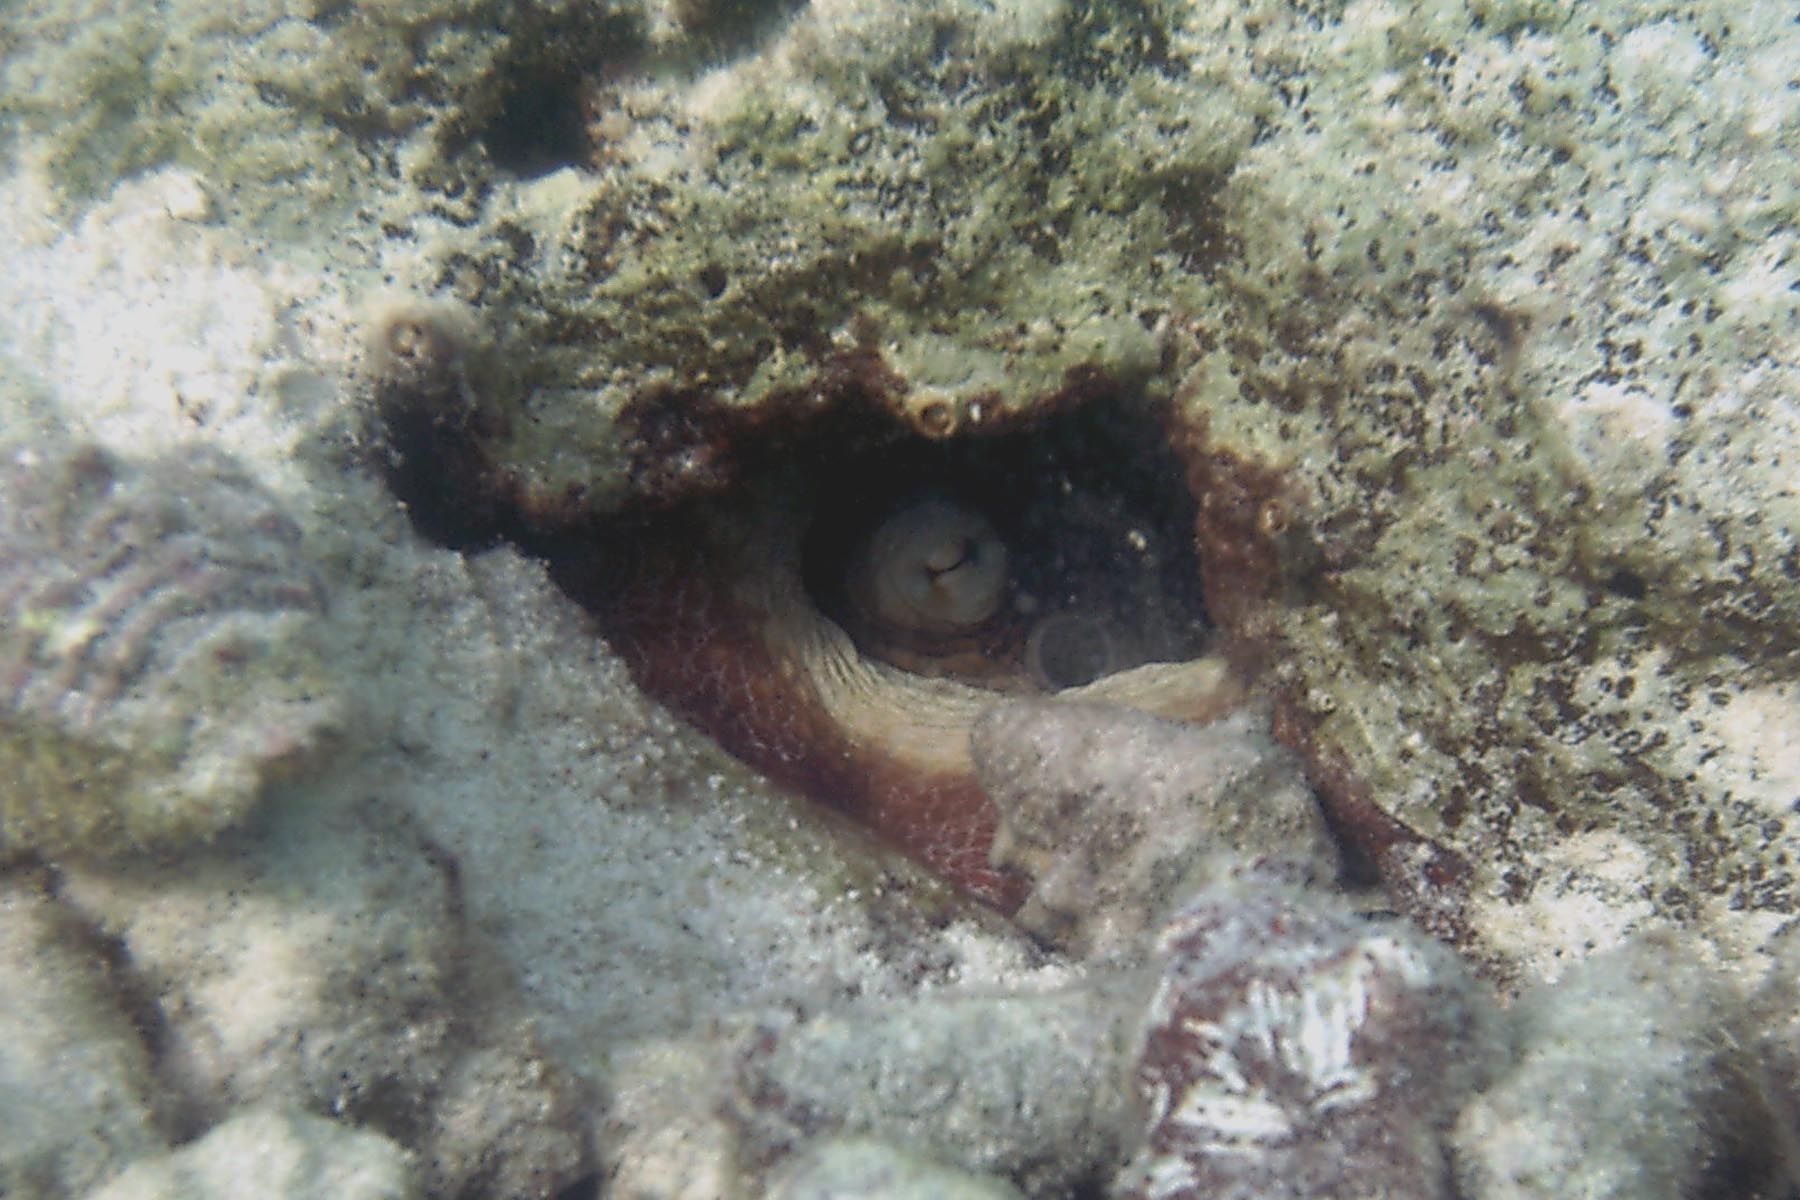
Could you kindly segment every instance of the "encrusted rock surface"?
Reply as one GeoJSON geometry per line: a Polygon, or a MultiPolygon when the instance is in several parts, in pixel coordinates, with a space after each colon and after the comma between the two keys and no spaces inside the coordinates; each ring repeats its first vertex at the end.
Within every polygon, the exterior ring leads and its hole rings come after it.
{"type": "Polygon", "coordinates": [[[206,1129],[247,1105],[269,1105],[350,1119],[405,1140],[419,1152],[422,1178],[437,1196],[549,1197],[582,1175],[586,1162],[585,1096],[508,1011],[508,981],[503,970],[471,971],[483,956],[462,925],[450,864],[401,819],[372,804],[360,810],[286,814],[177,866],[144,863],[67,869],[59,892],[67,906],[120,947],[122,987],[147,999],[143,1019],[154,1023],[158,1092],[185,1129],[206,1129]]]}
{"type": "Polygon", "coordinates": [[[1609,5],[1577,14],[1535,3],[1315,6],[1278,3],[980,7],[947,1],[900,10],[818,3],[766,23],[738,55],[707,74],[602,72],[593,87],[592,172],[560,171],[505,186],[465,231],[429,224],[436,252],[400,269],[495,316],[483,399],[501,415],[491,463],[529,512],[727,485],[747,467],[737,429],[858,403],[908,422],[923,397],[951,405],[960,431],[1095,384],[1173,397],[1203,508],[1200,537],[1212,615],[1257,647],[1312,758],[1465,867],[1391,884],[1423,892],[1454,878],[1463,943],[1521,983],[1643,924],[1698,920],[1739,950],[1753,948],[1796,903],[1784,856],[1793,778],[1770,753],[1796,730],[1796,506],[1782,462],[1800,426],[1783,399],[1795,356],[1784,163],[1797,133],[1791,90],[1768,85],[1796,49],[1781,9],[1609,5]],[[1600,898],[1621,852],[1653,880],[1629,916],[1600,898]]]}
{"type": "Polygon", "coordinates": [[[942,0],[892,7],[836,2],[798,6],[746,52],[704,74],[600,72],[592,92],[595,174],[555,173],[512,190],[459,245],[461,298],[513,314],[503,334],[516,362],[503,399],[514,416],[496,451],[526,493],[552,500],[577,485],[592,502],[617,503],[626,487],[680,488],[715,483],[736,472],[705,429],[718,408],[799,407],[873,389],[899,420],[965,432],[1068,386],[1073,374],[1142,382],[1160,366],[1157,322],[1196,294],[1192,278],[1218,252],[1210,196],[1255,129],[1250,109],[1204,100],[1220,82],[1211,65],[1181,62],[1162,13],[1122,6],[1093,13],[1058,3],[992,7],[942,0]]]}
{"type": "MultiPolygon", "coordinates": [[[[1798,375],[1792,177],[1778,168],[1800,138],[1800,94],[1778,84],[1800,44],[1780,6],[1359,4],[1328,13],[1282,4],[1206,8],[1213,44],[1248,94],[1281,98],[1270,132],[1237,159],[1219,203],[1236,249],[1219,273],[1225,303],[1198,315],[1202,341],[1183,405],[1205,424],[1206,482],[1242,476],[1245,461],[1268,464],[1296,490],[1316,572],[1237,608],[1238,627],[1267,642],[1280,684],[1321,745],[1342,753],[1381,808],[1464,858],[1480,952],[1527,979],[1620,935],[1606,899],[1619,854],[1637,861],[1628,927],[1694,921],[1737,950],[1757,943],[1794,909],[1792,774],[1781,758],[1800,720],[1795,688],[1800,506],[1790,478],[1798,375]]],[[[1214,573],[1220,594],[1256,582],[1214,573]]]]}
{"type": "Polygon", "coordinates": [[[1117,1156],[1127,1118],[1123,1094],[1092,1082],[1123,1061],[1131,986],[1097,989],[1080,987],[1047,994],[938,1000],[763,1024],[751,1034],[735,1065],[736,1085],[727,1110],[741,1130],[740,1156],[757,1166],[776,1163],[820,1136],[863,1135],[909,1147],[944,1164],[1012,1179],[1030,1196],[1066,1197],[1117,1156]]]}
{"type": "MultiPolygon", "coordinates": [[[[1658,1200],[1700,1196],[1781,1196],[1793,1185],[1794,1111],[1769,1090],[1792,1089],[1794,1062],[1779,1055],[1765,1058],[1761,1021],[1738,987],[1689,939],[1663,933],[1638,939],[1582,963],[1556,982],[1527,993],[1508,1014],[1519,1059],[1461,1114],[1455,1130],[1457,1176],[1465,1192],[1482,1200],[1546,1200],[1558,1196],[1658,1200]]],[[[1792,998],[1791,987],[1772,988],[1792,998]]]]}
{"type": "Polygon", "coordinates": [[[771,1183],[770,1200],[1016,1200],[1022,1193],[998,1181],[946,1168],[914,1154],[868,1139],[828,1140],[800,1156],[771,1183]]]}
{"type": "Polygon", "coordinates": [[[8,10],[9,52],[0,61],[0,115],[15,162],[45,174],[73,202],[101,196],[119,179],[149,167],[173,164],[206,172],[234,219],[272,222],[297,233],[310,221],[342,217],[355,191],[335,185],[369,173],[369,149],[413,136],[437,153],[407,155],[408,172],[429,179],[437,155],[462,149],[490,122],[503,122],[509,94],[535,71],[564,75],[640,44],[633,34],[662,3],[547,0],[518,9],[489,0],[411,0],[364,9],[279,2],[227,13],[201,5],[175,6],[153,15],[134,5],[101,3],[80,9],[36,0],[8,10]]]}

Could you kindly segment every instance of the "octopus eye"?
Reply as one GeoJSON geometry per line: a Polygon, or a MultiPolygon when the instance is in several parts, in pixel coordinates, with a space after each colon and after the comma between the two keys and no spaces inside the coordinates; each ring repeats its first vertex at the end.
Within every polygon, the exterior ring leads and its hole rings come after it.
{"type": "Polygon", "coordinates": [[[949,500],[928,499],[911,504],[890,516],[871,535],[855,568],[850,597],[868,621],[898,633],[951,635],[969,632],[990,619],[1000,608],[1007,591],[1007,553],[998,533],[983,514],[949,500]]]}

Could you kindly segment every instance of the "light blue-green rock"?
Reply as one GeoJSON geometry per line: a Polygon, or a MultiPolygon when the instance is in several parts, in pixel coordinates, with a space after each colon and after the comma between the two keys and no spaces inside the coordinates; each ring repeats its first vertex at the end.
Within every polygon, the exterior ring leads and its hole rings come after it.
{"type": "Polygon", "coordinates": [[[233,1200],[251,1196],[264,1200],[416,1200],[421,1194],[412,1157],[383,1136],[312,1116],[270,1108],[248,1109],[187,1146],[138,1162],[101,1187],[87,1193],[84,1200],[233,1200]]]}
{"type": "Polygon", "coordinates": [[[1792,1058],[1762,1056],[1743,996],[1690,939],[1658,934],[1580,963],[1560,979],[1524,995],[1511,1014],[1519,1049],[1516,1064],[1463,1112],[1455,1131],[1457,1178],[1475,1200],[1545,1200],[1576,1195],[1597,1200],[1679,1200],[1701,1194],[1712,1171],[1735,1181],[1733,1195],[1785,1194],[1777,1183],[1795,1171],[1793,1114],[1770,1109],[1766,1083],[1791,1089],[1792,1058]]]}
{"type": "Polygon", "coordinates": [[[81,1194],[133,1159],[162,1151],[167,1146],[157,1120],[157,1097],[148,1049],[117,1003],[105,972],[86,945],[82,929],[43,895],[27,877],[0,880],[0,1138],[0,1194],[12,1200],[61,1200],[81,1194]]]}

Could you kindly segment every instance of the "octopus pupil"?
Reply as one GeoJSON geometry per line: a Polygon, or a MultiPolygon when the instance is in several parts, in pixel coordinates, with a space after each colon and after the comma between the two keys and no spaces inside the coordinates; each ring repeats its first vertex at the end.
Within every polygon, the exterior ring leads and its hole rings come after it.
{"type": "Polygon", "coordinates": [[[956,544],[954,558],[947,562],[939,561],[929,564],[927,569],[936,581],[944,577],[952,574],[966,565],[973,565],[979,557],[976,545],[970,541],[965,539],[956,544]]]}

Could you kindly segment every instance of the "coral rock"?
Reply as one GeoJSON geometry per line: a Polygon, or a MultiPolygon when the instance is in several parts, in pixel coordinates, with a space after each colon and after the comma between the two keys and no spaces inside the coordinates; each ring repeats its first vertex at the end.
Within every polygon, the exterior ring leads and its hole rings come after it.
{"type": "Polygon", "coordinates": [[[56,1200],[83,1192],[135,1158],[165,1148],[151,1109],[152,1081],[148,1056],[137,1032],[111,1001],[104,971],[52,903],[18,880],[0,888],[0,1195],[12,1200],[56,1200]]]}
{"type": "Polygon", "coordinates": [[[1135,1200],[1303,1200],[1376,1196],[1426,1200],[1448,1196],[1448,1168],[1440,1137],[1466,1096],[1484,1079],[1495,1044],[1488,1010],[1453,952],[1400,923],[1365,920],[1339,901],[1252,874],[1201,894],[1177,916],[1159,941],[1165,962],[1136,1057],[1135,1083],[1146,1121],[1141,1149],[1116,1184],[1117,1195],[1135,1200]]]}
{"type": "Polygon", "coordinates": [[[465,969],[481,946],[465,937],[453,865],[376,801],[335,810],[282,808],[256,830],[235,834],[229,848],[189,854],[181,863],[71,864],[62,871],[62,899],[122,949],[135,989],[155,1001],[150,1016],[158,1029],[158,1083],[189,1127],[203,1128],[250,1104],[311,1111],[384,1132],[419,1154],[421,1182],[438,1196],[548,1197],[575,1182],[586,1169],[587,1132],[571,1077],[546,1058],[530,1025],[513,1017],[505,971],[465,969]]]}
{"type": "Polygon", "coordinates": [[[1000,705],[975,724],[971,741],[978,775],[1002,816],[993,851],[995,861],[1032,877],[1032,891],[1016,917],[1027,928],[1076,952],[1112,957],[1129,952],[1185,898],[1234,864],[1258,861],[1292,863],[1300,874],[1331,878],[1337,867],[1335,848],[1295,758],[1271,739],[1262,714],[1244,709],[1200,729],[1111,705],[1021,699],[1000,705]]]}
{"type": "Polygon", "coordinates": [[[0,778],[0,856],[105,852],[207,836],[238,821],[250,810],[272,776],[314,750],[340,717],[310,636],[323,598],[299,557],[299,531],[270,494],[218,452],[195,448],[132,464],[91,447],[13,448],[0,454],[0,778]]]}
{"type": "Polygon", "coordinates": [[[432,1105],[432,1127],[422,1140],[432,1151],[425,1173],[428,1193],[433,1196],[505,1197],[509,1200],[543,1200],[560,1194],[589,1167],[583,1098],[570,1076],[549,1057],[533,1028],[525,1027],[457,1060],[432,1105]]]}
{"type": "Polygon", "coordinates": [[[1021,1193],[1000,1182],[939,1166],[901,1149],[867,1139],[828,1140],[796,1157],[770,1188],[771,1200],[1016,1200],[1021,1193]]]}
{"type": "Polygon", "coordinates": [[[739,1060],[738,1093],[728,1109],[741,1126],[742,1154],[754,1164],[775,1164],[815,1138],[864,1135],[909,1148],[945,1165],[1008,1178],[1033,1197],[1069,1196],[1116,1157],[1126,1114],[1122,1089],[1096,1085],[1124,1063],[1126,1001],[1116,990],[1078,986],[1047,994],[927,999],[890,1008],[763,1025],[739,1060]]]}
{"type": "Polygon", "coordinates": [[[738,1163],[736,1128],[723,1110],[731,1085],[725,1037],[691,1036],[641,1041],[618,1047],[610,1056],[607,1085],[609,1106],[597,1149],[608,1196],[626,1200],[744,1200],[746,1195],[738,1163]]]}

